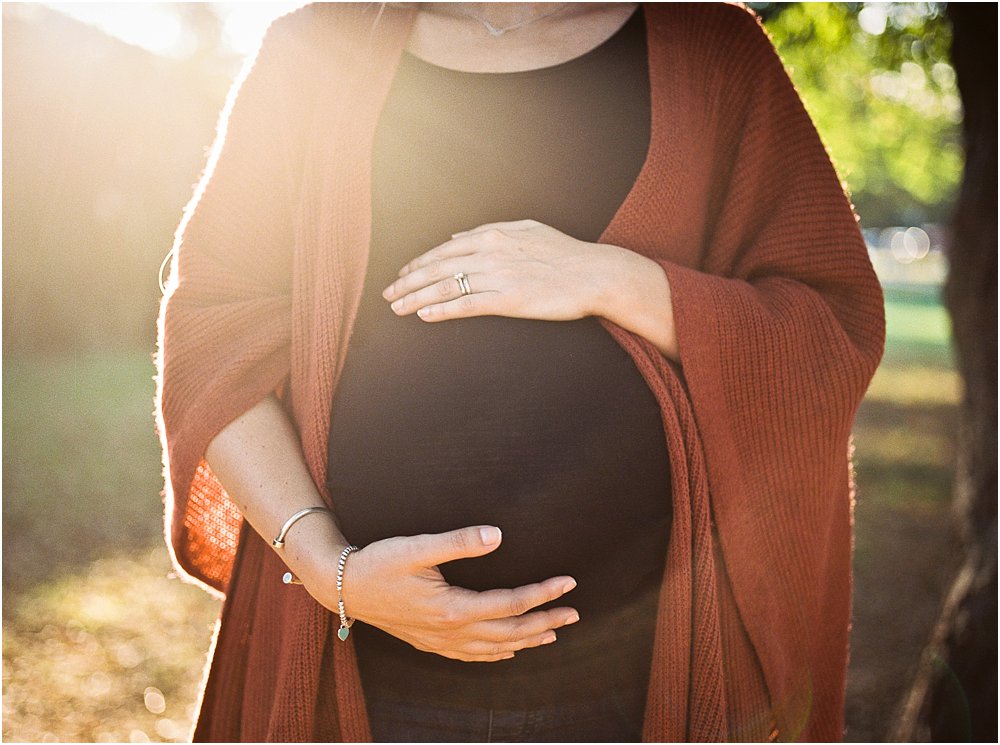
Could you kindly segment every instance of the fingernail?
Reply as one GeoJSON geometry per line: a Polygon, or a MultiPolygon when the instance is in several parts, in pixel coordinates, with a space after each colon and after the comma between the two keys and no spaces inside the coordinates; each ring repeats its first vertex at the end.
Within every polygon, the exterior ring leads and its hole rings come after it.
{"type": "Polygon", "coordinates": [[[557,636],[555,632],[549,632],[541,641],[542,644],[549,644],[553,643],[557,640],[557,636]]]}
{"type": "Polygon", "coordinates": [[[401,300],[397,300],[390,305],[391,309],[395,312],[398,312],[402,306],[402,302],[401,300]]]}
{"type": "Polygon", "coordinates": [[[390,286],[383,290],[382,295],[385,299],[388,299],[392,294],[392,287],[390,286]]]}
{"type": "Polygon", "coordinates": [[[563,586],[563,593],[566,593],[574,589],[577,585],[575,579],[570,578],[563,586]]]}
{"type": "Polygon", "coordinates": [[[421,318],[425,318],[429,315],[430,311],[428,307],[423,307],[418,310],[417,313],[421,318]]]}
{"type": "Polygon", "coordinates": [[[490,526],[491,527],[484,527],[480,528],[480,533],[481,539],[484,545],[494,545],[500,542],[501,538],[501,532],[499,528],[490,526]]]}
{"type": "Polygon", "coordinates": [[[574,611],[568,618],[563,625],[570,625],[575,623],[580,620],[579,614],[574,611]]]}

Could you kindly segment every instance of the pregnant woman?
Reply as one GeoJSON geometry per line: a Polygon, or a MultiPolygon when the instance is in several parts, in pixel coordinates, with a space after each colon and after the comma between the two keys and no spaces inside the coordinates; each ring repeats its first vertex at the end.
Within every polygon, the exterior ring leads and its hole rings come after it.
{"type": "Polygon", "coordinates": [[[853,414],[882,352],[881,296],[847,199],[780,62],[753,16],[741,7],[456,3],[307,6],[276,21],[227,104],[211,161],[181,224],[160,321],[158,416],[164,452],[171,545],[180,568],[226,596],[195,735],[197,740],[570,741],[840,738],[850,596],[850,497],[848,439],[853,414]]]}

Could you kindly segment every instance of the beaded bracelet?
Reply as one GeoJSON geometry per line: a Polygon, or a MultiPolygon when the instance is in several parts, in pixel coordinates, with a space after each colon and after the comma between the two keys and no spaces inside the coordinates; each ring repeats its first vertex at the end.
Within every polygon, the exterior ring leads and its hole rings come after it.
{"type": "Polygon", "coordinates": [[[340,627],[337,632],[338,638],[342,641],[346,641],[349,635],[351,626],[355,619],[347,617],[342,595],[344,570],[346,565],[347,557],[353,552],[359,550],[357,546],[349,545],[344,548],[339,557],[337,568],[336,581],[336,586],[338,601],[338,611],[340,619],[340,627]]]}

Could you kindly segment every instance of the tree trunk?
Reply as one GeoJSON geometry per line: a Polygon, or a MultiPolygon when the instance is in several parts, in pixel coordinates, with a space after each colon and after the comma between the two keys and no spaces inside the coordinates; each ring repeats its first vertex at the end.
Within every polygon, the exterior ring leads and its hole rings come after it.
{"type": "Polygon", "coordinates": [[[966,157],[964,177],[954,217],[949,257],[950,269],[943,296],[951,316],[957,364],[965,386],[961,412],[954,506],[963,548],[963,562],[950,587],[916,681],[904,704],[893,739],[900,741],[997,741],[997,253],[998,247],[997,216],[997,6],[993,4],[948,3],[947,12],[953,25],[952,59],[964,108],[963,134],[966,157]]]}

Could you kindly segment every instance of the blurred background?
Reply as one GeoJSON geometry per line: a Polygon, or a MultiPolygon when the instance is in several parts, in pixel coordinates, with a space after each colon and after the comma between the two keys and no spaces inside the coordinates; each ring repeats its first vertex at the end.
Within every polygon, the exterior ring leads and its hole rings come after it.
{"type": "MultiPolygon", "coordinates": [[[[219,601],[173,577],[162,540],[161,464],[152,418],[157,271],[202,168],[228,86],[270,20],[296,3],[3,4],[3,739],[10,741],[181,741],[187,739],[219,601]]],[[[943,739],[934,716],[956,728],[948,739],[996,739],[996,5],[976,15],[938,3],[750,3],[761,14],[853,199],[886,299],[888,338],[885,359],[859,412],[854,434],[856,478],[855,612],[847,710],[848,740],[943,739]],[[987,690],[972,695],[955,636],[983,680],[987,690]],[[992,720],[977,709],[976,695],[991,695],[992,720]],[[984,616],[986,629],[959,623],[984,616]]]]}

